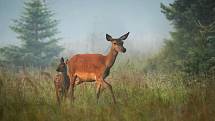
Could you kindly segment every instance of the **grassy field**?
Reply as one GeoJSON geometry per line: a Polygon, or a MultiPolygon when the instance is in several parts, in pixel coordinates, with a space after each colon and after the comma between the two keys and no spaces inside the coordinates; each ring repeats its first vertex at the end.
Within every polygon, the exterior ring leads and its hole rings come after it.
{"type": "MultiPolygon", "coordinates": [[[[0,76],[0,120],[5,121],[82,121],[80,120],[87,121],[214,121],[215,107],[215,93],[214,89],[215,85],[214,79],[202,78],[186,80],[182,78],[178,73],[166,75],[159,73],[144,73],[141,61],[133,62],[124,62],[115,64],[110,76],[107,80],[112,84],[115,94],[117,100],[117,104],[113,104],[109,90],[107,89],[103,91],[98,104],[96,102],[95,86],[94,83],[88,83],[77,86],[75,90],[75,101],[72,105],[68,99],[60,106],[57,105],[53,80],[41,76],[39,70],[28,69],[30,80],[21,81],[20,74],[6,69],[1,69],[0,76]]],[[[54,75],[55,71],[52,71],[52,75],[54,75]]]]}

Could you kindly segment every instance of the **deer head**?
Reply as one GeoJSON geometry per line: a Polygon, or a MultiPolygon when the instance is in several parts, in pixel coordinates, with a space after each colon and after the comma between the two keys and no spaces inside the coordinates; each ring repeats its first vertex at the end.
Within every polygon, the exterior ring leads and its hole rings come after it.
{"type": "Polygon", "coordinates": [[[124,52],[126,52],[126,48],[123,46],[124,42],[123,41],[128,37],[129,33],[130,32],[127,33],[119,38],[115,39],[117,38],[112,38],[110,35],[106,34],[106,38],[108,42],[109,40],[112,44],[112,47],[115,51],[120,52],[126,53],[124,52]]]}
{"type": "Polygon", "coordinates": [[[62,72],[66,73],[67,71],[67,67],[64,61],[64,60],[63,56],[60,60],[60,64],[58,66],[56,70],[58,72],[62,72]]]}

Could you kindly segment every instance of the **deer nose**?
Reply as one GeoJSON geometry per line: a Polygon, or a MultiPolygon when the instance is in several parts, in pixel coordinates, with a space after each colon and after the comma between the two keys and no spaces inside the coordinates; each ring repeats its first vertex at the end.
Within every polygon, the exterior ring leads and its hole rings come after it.
{"type": "Polygon", "coordinates": [[[126,48],[124,48],[122,52],[125,53],[126,52],[126,48]]]}
{"type": "Polygon", "coordinates": [[[60,71],[58,67],[56,70],[58,73],[60,71]]]}

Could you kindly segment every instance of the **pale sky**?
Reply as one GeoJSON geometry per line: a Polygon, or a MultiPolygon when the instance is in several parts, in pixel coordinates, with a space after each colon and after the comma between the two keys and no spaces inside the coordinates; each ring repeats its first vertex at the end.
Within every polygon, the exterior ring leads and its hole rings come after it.
{"type": "MultiPolygon", "coordinates": [[[[169,32],[172,28],[169,23],[161,12],[160,5],[161,2],[165,4],[172,3],[174,0],[46,0],[48,7],[56,13],[55,17],[59,22],[58,28],[60,32],[58,36],[63,39],[58,43],[68,48],[73,48],[72,50],[80,49],[80,51],[88,51],[82,48],[89,46],[85,43],[89,39],[102,39],[100,40],[92,40],[96,42],[99,41],[106,43],[105,38],[105,34],[108,33],[114,37],[118,37],[127,32],[130,32],[128,45],[130,45],[135,48],[139,48],[140,51],[142,46],[151,47],[155,44],[160,42],[169,36],[169,32]],[[96,37],[91,37],[94,33],[96,37]],[[147,43],[151,46],[146,46],[147,43]]],[[[23,10],[23,2],[27,0],[0,0],[0,41],[1,45],[13,44],[18,42],[16,38],[16,33],[10,30],[9,25],[13,24],[12,23],[11,19],[17,19],[22,14],[23,10]]]]}

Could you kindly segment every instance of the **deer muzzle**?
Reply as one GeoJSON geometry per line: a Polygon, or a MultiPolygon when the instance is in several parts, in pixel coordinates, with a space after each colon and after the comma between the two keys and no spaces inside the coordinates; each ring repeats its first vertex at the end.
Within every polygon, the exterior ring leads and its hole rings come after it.
{"type": "Polygon", "coordinates": [[[123,48],[122,51],[124,54],[126,52],[126,48],[123,48]]]}

